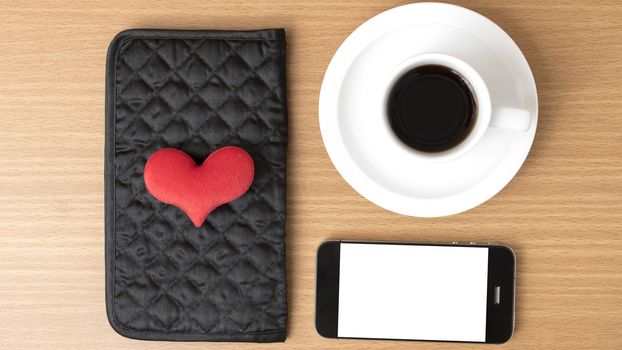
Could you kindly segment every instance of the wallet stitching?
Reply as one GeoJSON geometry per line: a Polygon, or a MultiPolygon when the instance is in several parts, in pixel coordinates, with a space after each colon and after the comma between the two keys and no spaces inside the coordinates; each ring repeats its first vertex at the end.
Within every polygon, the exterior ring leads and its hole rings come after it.
{"type": "MultiPolygon", "coordinates": [[[[233,335],[256,334],[270,333],[282,331],[282,330],[276,330],[257,332],[233,333],[205,333],[211,335],[233,335]]],[[[124,44],[126,46],[128,42],[140,38],[129,38],[122,42],[116,56],[115,62],[118,69],[118,56],[122,53],[124,44]]],[[[150,331],[139,331],[142,332],[148,333],[167,334],[179,334],[177,333],[188,334],[184,332],[172,332],[150,331]]],[[[115,317],[115,321],[124,328],[130,330],[137,331],[137,330],[127,327],[121,324],[117,317],[114,307],[114,297],[113,300],[113,313],[115,317]]],[[[248,295],[237,286],[236,287],[241,295],[245,296],[248,300],[252,302],[248,295]]],[[[262,99],[262,101],[266,99],[273,92],[275,88],[272,88],[262,99]]],[[[115,103],[116,101],[116,95],[118,91],[118,85],[115,80],[115,103]]],[[[236,52],[234,51],[226,57],[232,57],[236,52]]],[[[116,264],[115,266],[115,272],[112,277],[116,277],[116,264]]],[[[116,282],[113,286],[113,294],[116,287],[116,282]]],[[[116,102],[115,104],[115,123],[116,121],[116,102]]],[[[116,251],[116,239],[114,239],[114,246],[116,251]]],[[[231,280],[224,276],[221,277],[229,281],[231,280]]],[[[263,236],[263,233],[254,240],[256,241],[259,237],[263,236]]],[[[224,63],[215,69],[215,71],[221,67],[224,63]]],[[[115,207],[115,220],[116,218],[116,205],[115,207]]],[[[115,129],[115,140],[116,138],[116,127],[115,129]]],[[[192,265],[193,267],[196,263],[196,260],[192,265]]],[[[116,167],[115,169],[115,179],[116,177],[116,167]]],[[[148,56],[151,57],[154,53],[153,53],[148,56]]],[[[237,261],[241,260],[243,258],[239,258],[237,261]]],[[[273,54],[275,50],[271,50],[273,54]]],[[[115,236],[116,234],[116,226],[115,228],[115,236]]],[[[199,324],[199,328],[203,329],[199,324]]],[[[116,70],[115,72],[115,77],[116,79],[116,70]]],[[[247,104],[243,101],[242,101],[245,105],[247,104]]],[[[131,76],[137,75],[136,73],[131,76]]],[[[228,226],[231,227],[232,223],[228,226]]],[[[245,41],[244,39],[239,41],[245,41]]],[[[256,266],[251,263],[254,267],[256,266]]],[[[228,60],[226,58],[224,61],[228,60]]],[[[156,300],[158,298],[153,298],[156,300]]],[[[268,205],[272,205],[268,203],[268,205]]],[[[116,196],[115,199],[116,202],[116,196]]]]}
{"type": "MultiPolygon", "coordinates": [[[[121,40],[118,48],[115,53],[114,88],[112,121],[113,129],[113,147],[112,152],[116,159],[116,121],[117,99],[118,94],[117,71],[119,67],[119,57],[130,41],[137,40],[153,39],[157,37],[141,36],[135,36],[121,40]]],[[[197,334],[184,332],[158,331],[143,331],[128,327],[119,321],[116,313],[115,302],[117,265],[114,264],[112,283],[112,314],[117,326],[127,331],[139,333],[152,334],[179,334],[191,336],[196,336],[197,334]]],[[[112,237],[113,243],[113,256],[116,255],[116,166],[113,166],[113,179],[112,183],[113,191],[113,210],[112,225],[113,233],[112,237]]],[[[280,329],[256,332],[222,333],[204,333],[203,336],[228,336],[232,335],[239,336],[248,336],[277,333],[281,333],[286,330],[282,328],[280,329]]],[[[276,41],[280,39],[265,39],[261,38],[253,39],[251,38],[245,39],[228,38],[223,40],[239,41],[276,41]]],[[[204,40],[222,40],[224,38],[210,37],[199,37],[204,40]]],[[[277,88],[275,87],[262,98],[262,103],[277,88]]],[[[159,37],[156,39],[173,40],[181,39],[176,37],[159,37]]],[[[235,52],[234,50],[214,72],[223,65],[235,52]]],[[[272,54],[276,53],[275,48],[270,48],[272,54]]],[[[242,290],[242,294],[248,299],[251,300],[242,290]]],[[[138,74],[135,71],[132,77],[138,74]]],[[[156,53],[154,51],[149,57],[156,53]]],[[[221,277],[227,279],[226,275],[221,277]]],[[[243,259],[239,257],[238,261],[243,259]]],[[[263,235],[263,233],[255,239],[263,235]]],[[[229,227],[233,226],[230,223],[229,227]]],[[[264,83],[263,79],[259,77],[264,83]]],[[[245,105],[247,104],[241,100],[245,105]]]]}
{"type": "MultiPolygon", "coordinates": [[[[214,71],[206,81],[217,75],[216,72],[226,63],[229,58],[233,56],[237,53],[236,49],[231,48],[231,53],[227,55],[221,64],[216,67],[213,71],[214,71]]],[[[137,68],[136,71],[138,71],[145,66],[153,55],[157,55],[156,50],[164,44],[162,41],[147,58],[141,67],[137,68]]],[[[192,87],[193,95],[189,99],[185,101],[178,109],[178,111],[184,109],[192,100],[193,96],[198,96],[202,99],[196,92],[192,87]]],[[[280,86],[277,85],[268,92],[260,101],[260,104],[264,102],[274,91],[274,90],[280,86]]],[[[120,90],[122,90],[128,85],[135,76],[139,76],[137,72],[134,72],[130,78],[128,79],[128,83],[120,90]]],[[[141,151],[142,152],[153,144],[154,140],[152,140],[143,147],[141,151]]],[[[252,109],[248,104],[241,99],[239,99],[244,105],[250,109],[252,109]]],[[[126,41],[135,40],[147,40],[142,38],[131,38],[126,41]]],[[[185,82],[186,81],[173,71],[170,75],[176,74],[179,79],[185,82]]],[[[143,108],[135,114],[140,114],[148,106],[143,106],[143,108]]],[[[179,65],[180,66],[182,65],[190,59],[191,55],[190,56],[179,65]]],[[[258,77],[264,84],[269,85],[262,78],[258,76],[258,77]]],[[[232,128],[231,132],[237,132],[239,128],[232,128]]],[[[140,154],[130,161],[133,162],[137,160],[140,155],[140,154]]],[[[276,53],[275,50],[271,48],[270,51],[272,54],[276,53]]],[[[199,128],[206,124],[207,120],[201,124],[199,128]]],[[[179,40],[177,39],[166,39],[166,38],[162,40],[179,40]]],[[[195,50],[191,50],[191,53],[195,53],[195,50]]],[[[223,80],[222,82],[229,87],[223,80]]],[[[156,94],[159,90],[154,91],[156,94]]],[[[203,40],[210,40],[210,38],[206,38],[208,39],[203,40]]],[[[237,40],[240,41],[247,41],[245,40],[237,40]]],[[[202,58],[198,57],[203,62],[202,58]]],[[[244,82],[245,82],[249,79],[247,78],[244,82]]],[[[263,41],[261,40],[254,40],[257,41],[263,41]]],[[[205,84],[200,87],[202,88],[205,84]]],[[[189,86],[191,84],[186,84],[189,86]]]]}

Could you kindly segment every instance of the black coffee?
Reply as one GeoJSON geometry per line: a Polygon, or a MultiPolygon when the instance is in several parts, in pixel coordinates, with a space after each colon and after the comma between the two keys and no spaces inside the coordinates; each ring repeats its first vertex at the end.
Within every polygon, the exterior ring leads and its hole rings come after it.
{"type": "Polygon", "coordinates": [[[391,127],[400,140],[414,149],[429,152],[438,152],[447,150],[462,142],[470,132],[476,115],[476,105],[474,97],[468,84],[462,77],[447,67],[436,65],[427,65],[414,68],[403,75],[395,84],[390,93],[387,107],[391,127]]]}

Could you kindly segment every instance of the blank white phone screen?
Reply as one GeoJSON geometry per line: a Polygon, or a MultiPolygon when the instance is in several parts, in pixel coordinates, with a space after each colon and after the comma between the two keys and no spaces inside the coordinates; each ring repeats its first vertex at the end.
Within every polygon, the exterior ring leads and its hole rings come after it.
{"type": "Polygon", "coordinates": [[[421,246],[409,245],[341,243],[340,250],[338,337],[459,341],[485,342],[486,336],[487,283],[488,265],[488,247],[421,246]]]}

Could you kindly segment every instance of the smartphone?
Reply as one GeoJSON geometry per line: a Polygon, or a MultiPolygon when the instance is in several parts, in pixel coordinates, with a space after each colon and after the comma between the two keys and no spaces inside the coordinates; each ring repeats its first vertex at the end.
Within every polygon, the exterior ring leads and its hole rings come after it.
{"type": "Polygon", "coordinates": [[[320,245],[317,254],[316,313],[315,324],[317,332],[322,336],[329,338],[384,339],[492,343],[504,343],[512,337],[514,326],[515,256],[511,248],[502,245],[469,243],[429,244],[344,241],[327,241],[320,245]]]}

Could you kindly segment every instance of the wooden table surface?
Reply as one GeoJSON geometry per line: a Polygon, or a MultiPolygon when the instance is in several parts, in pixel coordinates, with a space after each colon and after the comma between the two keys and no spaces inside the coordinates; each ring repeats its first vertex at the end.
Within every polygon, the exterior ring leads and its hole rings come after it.
{"type": "Polygon", "coordinates": [[[345,349],[476,349],[486,345],[384,341],[326,340],[314,331],[315,252],[319,243],[330,238],[445,242],[457,241],[502,242],[514,248],[518,257],[517,278],[516,332],[506,349],[622,349],[622,64],[622,4],[616,1],[458,1],[493,20],[506,30],[523,50],[534,72],[539,92],[540,112],[536,139],[528,159],[514,180],[492,200],[468,212],[444,218],[418,219],[391,213],[362,198],[339,176],[328,157],[321,140],[317,115],[318,95],[324,72],[338,45],[363,21],[401,1],[241,1],[179,1],[168,3],[149,1],[35,1],[0,1],[0,258],[0,348],[5,349],[345,349]],[[283,26],[287,32],[290,133],[288,188],[287,260],[289,300],[288,338],[284,344],[188,343],[145,342],[123,338],[114,332],[106,320],[104,293],[104,212],[103,177],[105,53],[109,42],[118,31],[134,27],[206,29],[252,29],[283,26]]]}

